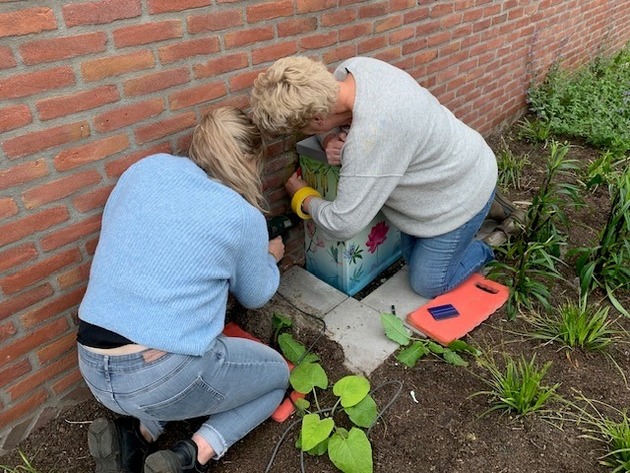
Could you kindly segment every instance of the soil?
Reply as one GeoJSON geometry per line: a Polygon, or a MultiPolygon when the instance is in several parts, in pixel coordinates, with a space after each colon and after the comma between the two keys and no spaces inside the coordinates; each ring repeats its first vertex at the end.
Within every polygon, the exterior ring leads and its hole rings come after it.
{"type": "MultiPolygon", "coordinates": [[[[544,413],[520,417],[496,411],[488,413],[490,397],[486,395],[488,372],[471,357],[468,368],[454,367],[436,358],[426,358],[410,369],[399,363],[393,355],[369,376],[377,405],[381,408],[392,403],[369,433],[373,450],[374,472],[379,473],[447,473],[584,473],[609,472],[599,461],[606,452],[601,442],[585,437],[585,424],[577,424],[570,412],[577,412],[555,400],[544,413]]],[[[580,396],[624,410],[630,406],[630,389],[621,373],[630,374],[630,347],[627,333],[605,353],[595,353],[563,349],[557,344],[544,344],[527,336],[531,328],[522,316],[509,321],[504,307],[466,337],[466,341],[500,361],[505,353],[514,358],[536,356],[537,364],[552,363],[543,383],[549,386],[559,383],[558,394],[581,407],[580,396]]],[[[94,465],[87,448],[86,434],[90,421],[98,417],[111,415],[92,399],[65,410],[58,418],[34,433],[19,446],[40,473],[62,472],[81,473],[93,471],[94,465]]],[[[268,420],[230,449],[226,456],[212,465],[211,471],[219,473],[256,472],[301,472],[300,455],[294,446],[296,431],[291,419],[281,424],[268,420]],[[277,455],[267,471],[274,450],[279,444],[277,455]],[[280,444],[281,437],[288,431],[287,439],[280,444]]],[[[259,311],[230,310],[230,317],[264,341],[271,340],[271,314],[277,312],[294,318],[294,337],[318,353],[332,383],[348,373],[343,366],[343,352],[337,344],[319,335],[311,319],[278,295],[259,311]]],[[[568,230],[571,247],[593,245],[595,230],[603,225],[609,205],[606,188],[592,194],[583,193],[588,206],[578,210],[567,209],[571,224],[568,230]]],[[[510,189],[506,193],[515,202],[529,202],[540,180],[548,150],[539,144],[531,144],[518,139],[513,129],[505,132],[502,137],[516,156],[528,154],[531,165],[525,169],[527,185],[521,190],[510,189]]],[[[567,299],[576,300],[575,271],[569,264],[563,271],[566,281],[560,281],[552,288],[553,305],[557,306],[567,299]]],[[[158,448],[166,448],[178,439],[189,437],[202,420],[171,423],[158,443],[158,448]]],[[[327,458],[305,456],[305,471],[321,473],[338,471],[327,458]]],[[[569,156],[585,165],[599,155],[598,151],[575,142],[569,156]]],[[[630,331],[630,320],[623,317],[611,306],[610,313],[620,328],[630,331]]],[[[12,466],[21,464],[17,449],[0,459],[0,464],[12,466]]],[[[355,297],[360,298],[389,277],[400,266],[396,266],[355,297]]],[[[502,146],[501,136],[488,139],[495,152],[502,146]]],[[[626,293],[619,295],[625,307],[630,307],[630,296],[626,293]]],[[[327,393],[323,393],[322,405],[326,405],[327,393]]]]}

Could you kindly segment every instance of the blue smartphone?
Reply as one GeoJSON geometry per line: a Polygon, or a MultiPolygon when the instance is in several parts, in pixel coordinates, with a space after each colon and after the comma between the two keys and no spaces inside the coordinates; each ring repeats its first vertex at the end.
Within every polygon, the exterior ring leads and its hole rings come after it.
{"type": "Polygon", "coordinates": [[[429,312],[435,320],[442,320],[456,317],[460,314],[455,307],[451,304],[444,304],[446,305],[441,305],[427,308],[429,312]]]}

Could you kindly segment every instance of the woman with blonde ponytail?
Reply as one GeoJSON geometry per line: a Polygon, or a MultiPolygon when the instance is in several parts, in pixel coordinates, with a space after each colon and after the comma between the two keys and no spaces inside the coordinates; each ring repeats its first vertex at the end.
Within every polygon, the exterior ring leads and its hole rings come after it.
{"type": "Polygon", "coordinates": [[[277,352],[263,344],[222,335],[229,292],[246,308],[257,308],[268,302],[279,286],[278,262],[285,252],[281,238],[268,240],[261,181],[264,146],[260,131],[240,109],[222,106],[206,115],[194,131],[188,158],[159,153],[140,160],[121,176],[104,209],[100,239],[93,259],[87,291],[79,309],[78,351],[80,371],[96,399],[122,418],[94,420],[88,432],[88,445],[99,473],[182,473],[207,471],[209,460],[221,458],[228,448],[271,415],[281,402],[288,384],[288,365],[277,352]],[[181,440],[167,450],[152,451],[151,444],[159,437],[168,421],[208,417],[191,439],[181,440]]]}

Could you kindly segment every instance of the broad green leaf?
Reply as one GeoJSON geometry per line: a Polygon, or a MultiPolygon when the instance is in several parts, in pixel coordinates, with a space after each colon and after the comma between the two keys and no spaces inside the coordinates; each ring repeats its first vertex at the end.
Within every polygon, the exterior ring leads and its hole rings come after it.
{"type": "Polygon", "coordinates": [[[301,447],[303,451],[309,451],[328,438],[334,427],[334,420],[331,418],[326,418],[321,420],[318,414],[306,414],[302,420],[301,437],[301,447]]]}
{"type": "Polygon", "coordinates": [[[405,346],[409,344],[411,340],[410,334],[410,330],[405,327],[401,319],[395,315],[391,314],[383,313],[381,315],[381,321],[387,337],[400,345],[405,346]]]}
{"type": "Polygon", "coordinates": [[[341,405],[344,407],[350,407],[355,405],[361,401],[369,392],[370,388],[370,383],[364,376],[350,375],[342,378],[333,385],[333,393],[337,396],[341,398],[341,405]]]}
{"type": "Polygon", "coordinates": [[[443,346],[438,343],[431,341],[427,342],[427,344],[430,351],[435,354],[443,354],[445,350],[443,346]]]}
{"type": "Polygon", "coordinates": [[[332,435],[329,441],[328,450],[329,457],[333,464],[344,473],[372,473],[373,469],[372,450],[371,445],[366,435],[362,430],[353,427],[346,435],[339,429],[336,433],[332,435]]]}
{"type": "Polygon", "coordinates": [[[374,422],[378,416],[377,405],[371,395],[367,395],[357,404],[351,407],[345,408],[345,412],[354,424],[360,427],[369,428],[374,422]]]}
{"type": "Polygon", "coordinates": [[[466,352],[471,354],[475,356],[480,356],[482,352],[478,349],[474,347],[462,340],[457,339],[448,344],[448,348],[455,352],[466,352]]]}
{"type": "Polygon", "coordinates": [[[402,350],[396,355],[396,359],[402,363],[410,368],[414,367],[419,359],[423,357],[429,353],[428,349],[422,341],[416,341],[410,346],[402,350]]]}
{"type": "Polygon", "coordinates": [[[294,339],[290,333],[284,333],[278,336],[278,343],[285,358],[295,365],[304,362],[315,362],[319,360],[319,357],[313,353],[306,353],[306,347],[302,344],[294,339]]]}
{"type": "Polygon", "coordinates": [[[320,456],[324,454],[328,451],[328,448],[329,438],[326,438],[325,440],[321,442],[316,446],[307,452],[309,455],[316,456],[320,456]]]}
{"type": "Polygon", "coordinates": [[[450,364],[456,366],[464,366],[462,367],[468,366],[468,362],[465,361],[461,356],[454,352],[449,349],[446,349],[442,355],[445,361],[446,361],[450,364]]]}
{"type": "Polygon", "coordinates": [[[327,389],[328,385],[328,378],[321,365],[315,363],[303,362],[295,367],[291,372],[290,377],[290,382],[293,388],[298,392],[306,394],[312,391],[316,387],[323,389],[327,389]]]}
{"type": "Polygon", "coordinates": [[[295,403],[296,408],[301,411],[305,411],[310,408],[310,402],[304,398],[299,398],[294,401],[295,403]]]}
{"type": "Polygon", "coordinates": [[[291,319],[288,317],[278,313],[274,313],[272,317],[272,326],[275,331],[279,331],[285,328],[291,327],[293,323],[291,319]]]}

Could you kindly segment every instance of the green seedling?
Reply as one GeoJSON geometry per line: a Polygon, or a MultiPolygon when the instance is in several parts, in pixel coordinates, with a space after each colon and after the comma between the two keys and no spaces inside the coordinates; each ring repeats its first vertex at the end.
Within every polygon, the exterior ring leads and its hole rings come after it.
{"type": "Polygon", "coordinates": [[[15,467],[11,467],[3,465],[0,465],[0,469],[2,470],[2,473],[40,473],[35,467],[33,467],[30,461],[26,455],[20,450],[18,452],[23,464],[15,467]]]}
{"type": "Polygon", "coordinates": [[[452,342],[445,347],[442,345],[429,339],[414,337],[409,329],[405,327],[401,319],[393,314],[381,313],[381,320],[386,336],[403,347],[396,355],[396,359],[409,368],[413,368],[420,359],[428,355],[432,355],[454,366],[468,366],[468,362],[460,354],[469,354],[474,356],[478,356],[482,353],[462,340],[456,340],[452,342]]]}
{"type": "Polygon", "coordinates": [[[347,376],[339,380],[333,385],[332,392],[336,397],[336,401],[332,408],[323,409],[319,402],[318,390],[326,391],[329,386],[329,380],[316,355],[308,353],[304,345],[294,339],[291,334],[285,333],[279,336],[279,344],[285,357],[296,365],[290,376],[290,383],[295,391],[312,396],[314,405],[304,399],[296,403],[299,413],[302,417],[300,433],[296,446],[303,452],[313,455],[323,455],[327,453],[330,460],[343,473],[371,473],[373,469],[372,448],[364,428],[369,428],[376,422],[378,415],[377,405],[370,393],[370,384],[366,377],[354,375],[347,376]],[[335,419],[341,414],[353,425],[349,430],[341,426],[335,419]]]}
{"type": "Polygon", "coordinates": [[[510,149],[504,138],[502,136],[502,146],[497,154],[498,174],[498,185],[505,190],[509,188],[520,189],[523,187],[523,171],[525,167],[530,164],[529,155],[515,156],[513,152],[510,149]]]}
{"type": "Polygon", "coordinates": [[[552,386],[543,386],[542,381],[551,365],[550,361],[539,368],[535,361],[535,354],[529,361],[523,357],[517,361],[506,355],[504,359],[504,367],[500,368],[493,359],[480,360],[480,364],[490,373],[490,379],[483,378],[490,389],[486,391],[481,391],[473,395],[486,395],[490,397],[491,408],[486,411],[484,415],[494,411],[524,416],[535,412],[542,411],[544,406],[553,399],[560,399],[556,393],[559,383],[552,386]]]}

